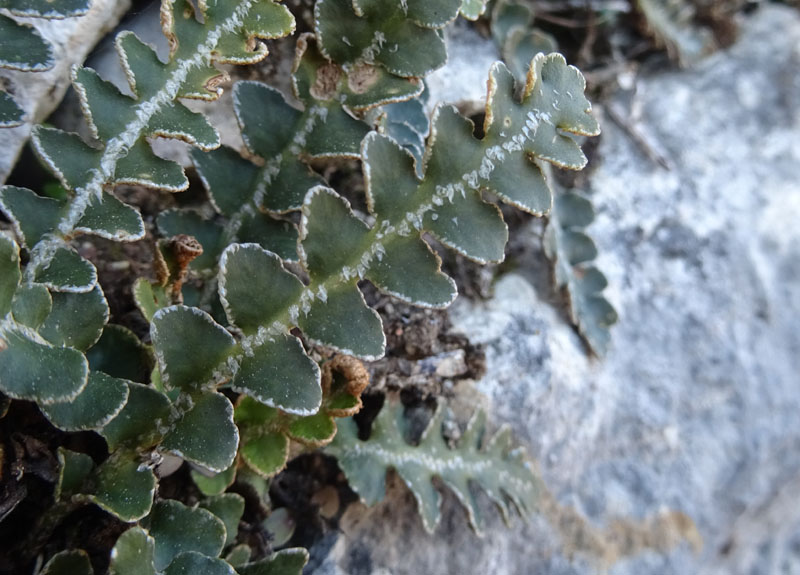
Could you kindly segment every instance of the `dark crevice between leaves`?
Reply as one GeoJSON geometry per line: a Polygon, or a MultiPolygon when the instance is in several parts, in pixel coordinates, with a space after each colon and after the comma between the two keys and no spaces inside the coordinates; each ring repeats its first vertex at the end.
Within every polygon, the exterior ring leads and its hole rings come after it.
{"type": "Polygon", "coordinates": [[[86,549],[97,573],[106,572],[108,564],[108,552],[119,534],[125,529],[125,524],[93,505],[54,504],[53,494],[59,471],[55,453],[59,447],[87,454],[98,464],[108,456],[105,441],[96,434],[88,432],[65,433],[52,426],[32,402],[12,400],[4,417],[0,418],[0,446],[2,453],[0,464],[0,545],[0,573],[31,573],[38,556],[42,556],[45,560],[60,550],[74,548],[86,549]]]}

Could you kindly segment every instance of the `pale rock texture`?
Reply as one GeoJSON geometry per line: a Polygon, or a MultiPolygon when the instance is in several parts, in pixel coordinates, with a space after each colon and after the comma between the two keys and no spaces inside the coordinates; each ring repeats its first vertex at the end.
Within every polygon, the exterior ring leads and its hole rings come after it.
{"type": "Polygon", "coordinates": [[[15,18],[20,22],[30,24],[39,31],[43,38],[52,44],[55,63],[53,69],[43,72],[23,72],[0,69],[0,81],[25,112],[25,123],[15,128],[0,128],[0,184],[5,182],[30,134],[32,127],[44,120],[56,109],[70,84],[70,71],[72,66],[82,64],[97,42],[113,30],[130,5],[130,0],[93,0],[89,12],[83,16],[58,20],[46,20],[38,18],[15,18]]]}
{"type": "MultiPolygon", "coordinates": [[[[487,372],[482,381],[458,385],[464,393],[485,393],[495,424],[509,423],[538,464],[546,484],[559,506],[506,530],[497,514],[482,540],[472,534],[453,495],[445,496],[443,522],[433,537],[424,532],[410,494],[395,478],[387,501],[370,510],[355,504],[345,513],[339,534],[333,534],[311,551],[314,574],[383,575],[431,574],[568,575],[607,572],[616,575],[768,575],[800,572],[800,176],[800,12],[787,7],[764,5],[742,22],[742,37],[732,48],[709,57],[693,70],[652,73],[639,78],[640,128],[667,158],[673,170],[658,167],[618,126],[604,119],[602,139],[589,185],[599,216],[589,230],[600,248],[599,266],[611,280],[607,295],[621,314],[607,358],[591,360],[548,285],[547,267],[540,250],[539,223],[523,231],[531,247],[512,274],[498,279],[491,301],[458,300],[450,312],[454,323],[475,343],[486,344],[487,372]],[[593,552],[575,538],[576,530],[556,526],[570,505],[597,530],[624,516],[635,522],[674,509],[690,516],[705,544],[698,552],[685,542],[671,549],[643,550],[625,558],[601,533],[593,552]]],[[[685,523],[682,534],[694,537],[685,523]]]]}

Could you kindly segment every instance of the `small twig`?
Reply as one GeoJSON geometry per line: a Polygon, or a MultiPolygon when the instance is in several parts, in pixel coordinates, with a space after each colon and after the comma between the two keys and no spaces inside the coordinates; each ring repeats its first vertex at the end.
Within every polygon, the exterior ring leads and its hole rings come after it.
{"type": "Polygon", "coordinates": [[[596,15],[592,5],[592,0],[585,0],[585,12],[587,13],[588,23],[586,34],[579,51],[579,60],[584,68],[592,64],[593,59],[592,50],[597,38],[596,15]]]}
{"type": "Polygon", "coordinates": [[[672,163],[662,154],[653,147],[643,133],[626,117],[619,111],[616,105],[612,103],[605,107],[606,112],[611,119],[613,121],[628,134],[628,135],[640,148],[645,155],[653,162],[668,170],[672,170],[672,163]]]}

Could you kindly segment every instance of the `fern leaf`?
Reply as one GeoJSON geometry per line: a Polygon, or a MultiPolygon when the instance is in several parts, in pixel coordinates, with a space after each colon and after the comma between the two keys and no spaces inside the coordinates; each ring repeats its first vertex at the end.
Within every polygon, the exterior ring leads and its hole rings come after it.
{"type": "Polygon", "coordinates": [[[545,252],[554,265],[554,280],[557,288],[565,290],[568,296],[571,319],[594,353],[603,357],[607,351],[610,340],[610,328],[617,320],[617,313],[601,292],[609,285],[604,275],[591,262],[597,257],[597,250],[593,240],[583,231],[594,219],[594,210],[590,200],[574,191],[566,191],[558,194],[546,229],[544,242],[545,252]]]}
{"type": "Polygon", "coordinates": [[[219,146],[219,137],[203,116],[191,112],[176,100],[187,97],[213,99],[219,96],[219,78],[224,75],[214,67],[214,63],[252,63],[266,56],[266,47],[254,39],[280,37],[293,31],[294,21],[286,8],[270,0],[219,0],[194,4],[186,0],[164,1],[162,8],[162,26],[170,44],[170,60],[161,63],[153,49],[128,31],[118,35],[116,46],[134,96],[125,96],[89,68],[75,68],[72,80],[96,143],[89,145],[76,135],[40,126],[33,131],[34,149],[73,195],[55,223],[43,227],[50,246],[38,253],[46,266],[54,247],[77,233],[93,233],[124,241],[133,241],[142,238],[144,228],[138,212],[120,207],[119,202],[107,201],[103,189],[118,183],[137,184],[170,191],[186,189],[188,182],[179,165],[157,157],[145,139],[149,137],[164,137],[185,140],[200,149],[212,149],[219,146]],[[112,226],[123,212],[125,216],[125,226],[112,226]]]}
{"type": "Polygon", "coordinates": [[[474,21],[478,19],[484,12],[488,3],[488,0],[463,0],[460,9],[460,14],[467,19],[474,21]]]}
{"type": "Polygon", "coordinates": [[[0,36],[3,40],[0,50],[0,68],[31,72],[39,72],[51,69],[55,64],[52,46],[42,38],[38,31],[30,26],[18,23],[10,17],[0,14],[0,36]]]}
{"type": "Polygon", "coordinates": [[[525,4],[509,0],[499,0],[495,5],[492,16],[492,36],[501,53],[503,58],[516,78],[521,82],[527,76],[527,66],[536,54],[541,53],[547,54],[553,52],[557,49],[556,40],[550,35],[533,26],[534,14],[532,8],[525,4]]]}
{"type": "MultiPolygon", "coordinates": [[[[86,293],[53,294],[43,285],[23,276],[20,266],[18,245],[6,236],[0,234],[0,339],[0,390],[9,397],[37,401],[41,406],[75,399],[87,385],[89,373],[88,363],[80,350],[89,346],[96,340],[95,333],[106,321],[108,314],[107,304],[99,289],[86,293]],[[76,320],[68,325],[61,322],[76,320]]],[[[58,270],[45,270],[41,273],[53,278],[59,275],[58,270]]]]}
{"type": "Polygon", "coordinates": [[[478,189],[489,189],[507,202],[537,214],[550,210],[550,192],[534,157],[578,170],[586,161],[577,144],[562,132],[593,134],[598,130],[583,94],[583,78],[559,56],[536,57],[521,102],[514,99],[514,80],[502,63],[492,67],[485,139],[478,141],[472,135],[472,124],[450,107],[439,108],[433,120],[423,179],[417,178],[413,157],[388,138],[372,132],[361,145],[369,209],[376,222],[369,226],[353,213],[348,203],[329,188],[318,186],[309,190],[302,209],[299,250],[301,262],[311,280],[307,286],[283,268],[279,258],[255,244],[231,244],[222,254],[219,275],[219,294],[232,329],[243,334],[233,344],[224,328],[201,311],[178,307],[164,308],[153,317],[152,336],[164,382],[184,388],[225,382],[269,406],[299,415],[312,415],[319,409],[320,376],[298,345],[276,381],[285,383],[273,387],[265,375],[277,369],[274,358],[286,353],[290,329],[299,326],[308,340],[365,360],[383,356],[385,341],[380,317],[366,305],[356,283],[367,278],[384,291],[416,305],[444,308],[456,295],[454,282],[439,270],[439,260],[419,235],[427,230],[446,244],[479,261],[502,261],[507,230],[497,207],[482,201],[478,189]],[[202,352],[202,362],[184,356],[186,332],[209,334],[191,338],[202,352]],[[302,390],[302,401],[289,400],[302,390]]]}
{"type": "Polygon", "coordinates": [[[460,0],[331,0],[319,0],[315,6],[315,32],[320,44],[320,50],[326,58],[345,66],[356,66],[362,64],[378,64],[393,74],[402,77],[424,77],[446,63],[446,52],[444,40],[439,31],[459,14],[460,0]]]}
{"type": "Polygon", "coordinates": [[[323,102],[335,99],[349,109],[356,111],[365,110],[388,103],[402,101],[420,95],[423,89],[423,83],[416,77],[407,78],[394,75],[378,64],[361,61],[353,64],[329,59],[321,51],[318,40],[312,34],[303,34],[298,38],[293,73],[293,89],[296,96],[303,101],[316,100],[323,102]]]}
{"type": "MultiPolygon", "coordinates": [[[[323,179],[308,167],[303,159],[324,158],[358,158],[360,141],[368,131],[368,126],[352,117],[338,94],[345,88],[340,85],[328,86],[329,93],[322,94],[314,89],[321,66],[334,66],[321,60],[310,38],[305,34],[298,41],[294,80],[295,96],[305,104],[302,111],[292,107],[276,89],[257,82],[238,82],[234,88],[234,109],[250,156],[260,159],[259,167],[226,147],[208,153],[193,150],[192,157],[213,205],[217,211],[228,218],[228,224],[219,231],[227,242],[256,243],[286,259],[296,260],[296,251],[289,245],[296,243],[296,233],[287,223],[264,215],[263,211],[279,214],[299,209],[307,190],[315,185],[323,183],[323,179]]],[[[192,233],[183,226],[174,228],[171,233],[192,233]]],[[[380,93],[378,97],[384,99],[392,97],[380,93]]]]}
{"type": "Polygon", "coordinates": [[[431,482],[435,478],[441,479],[456,495],[467,511],[471,526],[479,533],[484,523],[475,499],[471,484],[479,486],[496,504],[507,522],[513,507],[525,516],[533,511],[537,502],[540,484],[521,448],[512,446],[509,428],[503,428],[491,438],[486,437],[486,418],[484,412],[477,412],[470,421],[457,446],[451,449],[442,435],[444,410],[440,404],[417,445],[409,445],[404,438],[405,423],[402,403],[388,401],[373,423],[369,441],[359,440],[356,422],[348,419],[339,424],[339,433],[324,451],[336,457],[351,486],[368,506],[374,505],[384,498],[386,474],[390,468],[395,470],[413,493],[426,531],[433,532],[441,519],[441,495],[431,482]]]}
{"type": "Polygon", "coordinates": [[[0,128],[10,128],[19,126],[23,123],[24,115],[24,111],[7,92],[0,91],[0,128]]]}
{"type": "Polygon", "coordinates": [[[379,108],[379,116],[376,121],[379,132],[389,137],[399,144],[414,157],[418,177],[422,177],[422,169],[424,162],[425,142],[430,129],[430,123],[426,114],[423,101],[418,97],[402,102],[388,104],[379,108]]]}
{"type": "Polygon", "coordinates": [[[57,553],[52,557],[48,561],[40,571],[41,575],[94,575],[88,554],[82,550],[69,550],[57,553]]]}
{"type": "Polygon", "coordinates": [[[23,17],[30,17],[50,19],[59,19],[84,15],[89,10],[90,4],[90,0],[0,0],[0,8],[5,9],[12,15],[23,17]]]}
{"type": "MultiPolygon", "coordinates": [[[[339,355],[324,364],[322,379],[322,402],[316,414],[301,416],[282,412],[246,395],[240,398],[236,406],[235,420],[241,432],[240,454],[245,463],[258,474],[264,477],[271,477],[283,469],[288,461],[290,439],[312,447],[320,447],[331,442],[338,430],[335,418],[348,417],[358,412],[362,406],[360,395],[369,383],[368,373],[360,362],[350,357],[339,355]]],[[[282,383],[279,377],[274,377],[275,385],[282,383]]],[[[268,377],[271,373],[263,372],[262,377],[268,377]]]]}
{"type": "MultiPolygon", "coordinates": [[[[377,68],[367,67],[346,72],[338,65],[323,58],[318,52],[314,38],[306,33],[298,39],[293,74],[293,94],[304,104],[301,110],[292,107],[278,90],[257,82],[238,82],[234,88],[234,109],[249,156],[258,159],[259,166],[225,147],[206,153],[194,149],[192,157],[215,209],[229,220],[225,226],[210,224],[226,242],[256,243],[288,260],[295,260],[296,233],[287,222],[275,219],[262,212],[281,214],[299,209],[308,189],[325,181],[308,167],[304,160],[319,158],[360,158],[360,142],[369,130],[367,125],[353,117],[351,110],[360,110],[411,97],[422,89],[421,83],[397,78],[377,68]]],[[[168,235],[183,233],[197,236],[205,250],[205,256],[192,264],[197,269],[211,269],[220,252],[195,234],[188,225],[171,226],[168,235]]]]}
{"type": "Polygon", "coordinates": [[[694,6],[684,0],[637,0],[636,5],[644,17],[648,28],[654,37],[657,43],[665,47],[670,56],[675,59],[683,66],[687,66],[695,62],[711,48],[713,41],[709,31],[698,27],[692,22],[695,12],[694,6]]]}

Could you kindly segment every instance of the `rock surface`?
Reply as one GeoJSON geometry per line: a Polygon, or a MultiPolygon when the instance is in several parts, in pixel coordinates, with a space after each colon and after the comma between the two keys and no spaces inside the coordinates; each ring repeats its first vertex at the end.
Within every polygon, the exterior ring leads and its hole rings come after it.
{"type": "MultiPolygon", "coordinates": [[[[322,542],[312,553],[313,574],[448,574],[557,575],[597,573],[606,564],[613,575],[765,574],[800,573],[800,234],[800,13],[785,7],[765,5],[743,22],[740,42],[687,71],[654,74],[639,78],[640,127],[670,161],[671,171],[657,165],[617,126],[606,120],[594,172],[588,180],[599,215],[589,231],[600,248],[598,264],[611,280],[607,295],[621,315],[606,360],[591,360],[547,285],[546,265],[539,250],[539,224],[527,229],[532,248],[514,274],[498,279],[493,299],[482,303],[460,299],[451,311],[453,321],[475,343],[486,344],[487,375],[473,386],[488,397],[495,423],[511,423],[519,440],[529,448],[556,503],[526,525],[505,529],[497,515],[483,540],[473,536],[453,495],[445,495],[445,517],[434,537],[424,532],[409,491],[393,479],[388,500],[371,509],[352,505],[341,522],[341,533],[322,542]],[[598,531],[622,516],[639,521],[667,510],[684,511],[694,522],[704,543],[700,552],[683,543],[670,550],[632,550],[598,531]],[[577,538],[595,525],[600,547],[590,550],[577,538]],[[576,529],[565,524],[571,506],[589,523],[576,529]]],[[[675,524],[684,535],[693,536],[686,524],[675,524]]]]}
{"type": "Polygon", "coordinates": [[[53,47],[55,66],[49,71],[33,73],[0,69],[0,81],[25,112],[25,123],[15,128],[5,128],[0,131],[0,185],[6,180],[30,134],[32,127],[47,118],[57,107],[70,84],[70,70],[73,65],[81,64],[98,41],[105,37],[115,27],[130,5],[130,0],[94,0],[88,13],[83,16],[61,20],[46,20],[38,18],[17,18],[21,22],[32,25],[53,47]]]}

